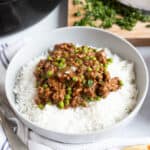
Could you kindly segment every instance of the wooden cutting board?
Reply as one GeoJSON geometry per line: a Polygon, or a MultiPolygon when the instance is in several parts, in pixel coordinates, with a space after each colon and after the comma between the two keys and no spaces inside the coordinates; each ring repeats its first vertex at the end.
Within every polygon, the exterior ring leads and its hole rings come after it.
{"type": "MultiPolygon", "coordinates": [[[[150,46],[150,28],[146,28],[145,26],[150,23],[146,23],[138,22],[137,24],[132,31],[123,30],[118,27],[117,25],[113,25],[113,27],[109,29],[105,29],[105,30],[110,31],[119,35],[125,38],[135,45],[138,46],[150,46]]],[[[68,0],[68,26],[73,26],[74,22],[79,20],[80,18],[81,17],[76,17],[75,18],[74,13],[81,9],[80,6],[81,5],[73,5],[73,0],[68,0]]]]}

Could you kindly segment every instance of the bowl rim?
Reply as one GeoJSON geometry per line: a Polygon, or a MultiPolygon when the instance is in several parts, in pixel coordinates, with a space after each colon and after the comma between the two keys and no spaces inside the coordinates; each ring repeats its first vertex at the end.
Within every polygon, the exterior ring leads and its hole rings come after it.
{"type": "Polygon", "coordinates": [[[8,67],[6,72],[5,85],[5,91],[7,99],[8,102],[12,109],[19,118],[21,118],[29,128],[32,126],[44,131],[53,133],[54,134],[68,136],[79,136],[98,135],[102,133],[108,132],[117,128],[122,125],[126,123],[135,116],[141,107],[144,102],[145,99],[148,92],[149,84],[149,74],[147,66],[143,57],[140,53],[132,44],[122,37],[118,35],[111,32],[100,29],[93,27],[80,27],[76,26],[78,27],[64,27],[53,30],[49,33],[53,33],[65,30],[72,30],[76,29],[83,30],[94,30],[98,32],[102,32],[106,34],[110,35],[119,39],[123,42],[130,46],[133,51],[138,55],[141,60],[142,63],[146,74],[145,75],[146,79],[145,80],[147,81],[145,86],[145,90],[142,94],[142,97],[131,112],[124,118],[123,119],[112,126],[102,129],[86,133],[67,133],[55,131],[48,129],[42,127],[27,119],[23,116],[21,112],[19,112],[13,103],[11,99],[10,92],[8,85],[9,79],[9,71],[10,66],[12,66],[16,58],[17,57],[21,54],[19,53],[23,53],[23,49],[22,49],[16,53],[14,57],[12,59],[8,67]]]}

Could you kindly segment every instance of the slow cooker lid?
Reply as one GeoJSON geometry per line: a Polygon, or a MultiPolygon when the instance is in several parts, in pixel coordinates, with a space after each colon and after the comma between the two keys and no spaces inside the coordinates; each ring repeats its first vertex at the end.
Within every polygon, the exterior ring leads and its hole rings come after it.
{"type": "Polygon", "coordinates": [[[34,24],[44,17],[57,5],[60,0],[0,0],[0,36],[1,36],[12,33],[18,31],[22,30],[34,24]]]}

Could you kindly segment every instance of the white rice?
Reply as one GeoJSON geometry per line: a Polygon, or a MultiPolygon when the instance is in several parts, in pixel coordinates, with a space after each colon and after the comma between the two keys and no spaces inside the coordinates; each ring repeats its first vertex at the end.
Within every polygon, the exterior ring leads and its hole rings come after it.
{"type": "Polygon", "coordinates": [[[127,116],[132,110],[136,104],[137,91],[135,83],[135,78],[134,67],[133,63],[123,60],[118,56],[111,53],[109,49],[105,49],[107,56],[113,58],[113,64],[109,65],[108,69],[112,77],[117,76],[123,81],[124,85],[121,89],[115,92],[111,92],[108,97],[99,101],[95,102],[91,102],[87,108],[79,107],[74,109],[72,108],[61,110],[55,106],[46,105],[46,107],[41,111],[34,102],[34,98],[36,94],[35,83],[35,79],[33,73],[36,65],[43,56],[39,56],[30,62],[26,65],[22,67],[17,76],[16,83],[14,89],[14,93],[16,97],[16,107],[22,114],[25,118],[31,121],[35,124],[41,127],[54,131],[66,133],[75,133],[73,134],[82,133],[87,133],[103,129],[112,126],[127,116]]]}

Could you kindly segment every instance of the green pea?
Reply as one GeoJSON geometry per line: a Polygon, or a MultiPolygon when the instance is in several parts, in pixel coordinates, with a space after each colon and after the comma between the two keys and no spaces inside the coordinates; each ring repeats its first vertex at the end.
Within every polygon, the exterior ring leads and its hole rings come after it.
{"type": "Polygon", "coordinates": [[[66,94],[64,98],[66,99],[64,100],[70,100],[71,98],[70,94],[66,94]]]}
{"type": "Polygon", "coordinates": [[[54,63],[55,66],[58,66],[59,63],[56,61],[54,63]]]}
{"type": "Polygon", "coordinates": [[[93,60],[97,60],[95,56],[91,56],[90,59],[93,60]]]}
{"type": "Polygon", "coordinates": [[[72,95],[70,94],[72,94],[72,90],[71,87],[68,87],[67,90],[68,94],[72,95]]]}
{"type": "Polygon", "coordinates": [[[119,85],[121,86],[125,85],[124,84],[122,80],[119,80],[119,85]]]}
{"type": "Polygon", "coordinates": [[[94,81],[90,79],[87,81],[88,88],[89,87],[91,87],[93,85],[94,81]]]}
{"type": "Polygon", "coordinates": [[[58,64],[59,69],[64,69],[66,66],[66,64],[61,62],[61,63],[58,64]]]}
{"type": "Polygon", "coordinates": [[[41,110],[44,109],[44,105],[42,104],[38,104],[38,106],[41,110]]]}
{"type": "Polygon", "coordinates": [[[63,63],[66,61],[65,58],[62,58],[59,60],[63,63]]]}
{"type": "Polygon", "coordinates": [[[64,103],[65,102],[61,101],[58,103],[58,107],[61,109],[65,108],[64,107],[64,103]]]}
{"type": "Polygon", "coordinates": [[[43,88],[48,88],[48,85],[47,84],[43,84],[43,88]]]}
{"type": "Polygon", "coordinates": [[[51,61],[49,60],[52,60],[51,56],[49,56],[48,55],[47,60],[51,61]]]}
{"type": "Polygon", "coordinates": [[[46,104],[51,105],[52,103],[52,102],[48,100],[46,104]]]}
{"type": "Polygon", "coordinates": [[[74,52],[75,52],[75,54],[79,53],[79,49],[77,47],[74,52]]]}
{"type": "Polygon", "coordinates": [[[47,77],[51,77],[53,74],[53,72],[49,70],[48,72],[47,70],[47,77]]]}
{"type": "Polygon", "coordinates": [[[65,106],[68,106],[70,104],[70,100],[67,100],[66,98],[65,102],[65,106]]]}
{"type": "Polygon", "coordinates": [[[90,56],[90,58],[88,59],[92,60],[96,60],[96,57],[94,56],[90,56]]]}
{"type": "Polygon", "coordinates": [[[96,96],[95,100],[98,101],[102,100],[101,99],[101,97],[100,96],[96,96]]]}
{"type": "Polygon", "coordinates": [[[107,62],[105,65],[104,63],[104,68],[107,69],[109,64],[107,62]]]}
{"type": "Polygon", "coordinates": [[[99,65],[99,67],[103,67],[104,66],[101,62],[99,65]]]}
{"type": "Polygon", "coordinates": [[[85,79],[84,75],[81,75],[80,79],[81,78],[83,81],[85,79]]]}
{"type": "Polygon", "coordinates": [[[56,60],[59,61],[61,60],[61,57],[57,57],[56,60]]]}
{"type": "Polygon", "coordinates": [[[92,99],[94,98],[87,98],[87,102],[88,100],[89,102],[94,100],[92,99]]]}
{"type": "Polygon", "coordinates": [[[108,64],[110,64],[114,61],[113,60],[112,58],[108,58],[107,60],[108,64]]]}
{"type": "Polygon", "coordinates": [[[89,67],[88,66],[87,71],[91,72],[93,70],[91,69],[93,68],[89,67]]]}
{"type": "Polygon", "coordinates": [[[78,81],[78,77],[74,77],[71,79],[75,82],[77,82],[78,81]]]}
{"type": "Polygon", "coordinates": [[[56,58],[56,62],[57,60],[58,64],[61,63],[65,63],[66,59],[64,58],[56,58]]]}
{"type": "Polygon", "coordinates": [[[83,52],[85,53],[89,52],[89,48],[87,46],[83,46],[83,52]]]}
{"type": "Polygon", "coordinates": [[[77,58],[76,61],[77,63],[81,65],[83,62],[81,59],[77,58]]]}
{"type": "Polygon", "coordinates": [[[90,58],[91,57],[87,56],[86,55],[85,60],[90,60],[90,58]]]}
{"type": "Polygon", "coordinates": [[[100,67],[98,65],[96,68],[96,71],[99,71],[100,69],[100,67]]]}
{"type": "Polygon", "coordinates": [[[72,91],[70,86],[69,88],[68,86],[67,91],[72,91]]]}
{"type": "Polygon", "coordinates": [[[84,84],[86,84],[86,80],[84,78],[82,82],[84,84]]]}

